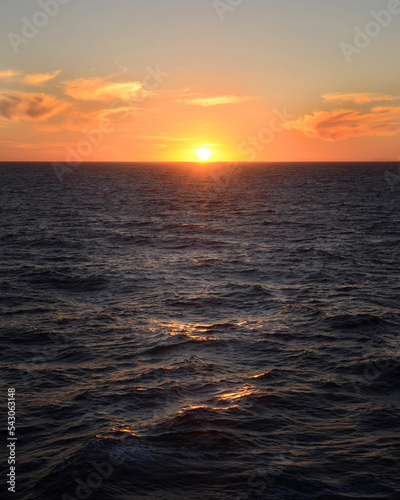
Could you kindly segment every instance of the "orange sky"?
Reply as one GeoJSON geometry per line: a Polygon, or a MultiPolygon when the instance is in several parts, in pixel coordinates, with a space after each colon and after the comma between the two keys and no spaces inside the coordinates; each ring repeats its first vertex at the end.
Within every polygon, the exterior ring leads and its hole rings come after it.
{"type": "Polygon", "coordinates": [[[322,6],[311,0],[280,2],[248,2],[220,11],[213,3],[200,0],[198,4],[171,0],[168,8],[159,0],[153,0],[151,11],[148,3],[138,0],[134,6],[124,0],[116,0],[113,8],[106,2],[89,0],[83,4],[58,5],[59,9],[35,35],[20,42],[28,28],[24,24],[40,19],[38,3],[28,0],[24,6],[5,6],[7,22],[0,22],[3,38],[8,40],[0,52],[0,159],[14,161],[196,161],[195,151],[205,146],[213,152],[212,161],[328,161],[395,160],[399,159],[400,99],[397,89],[399,74],[395,47],[399,37],[400,8],[396,12],[394,3],[371,0],[355,1],[350,10],[346,2],[338,0],[335,7],[322,6]],[[377,24],[379,31],[363,48],[349,52],[358,25],[365,30],[374,19],[386,20],[386,26],[377,24]],[[390,15],[390,23],[381,8],[386,6],[390,15]]]}

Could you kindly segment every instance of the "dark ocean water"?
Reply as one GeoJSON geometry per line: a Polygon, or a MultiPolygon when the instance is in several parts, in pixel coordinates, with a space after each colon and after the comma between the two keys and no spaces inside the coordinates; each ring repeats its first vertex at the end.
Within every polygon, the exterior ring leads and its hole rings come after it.
{"type": "MultiPolygon", "coordinates": [[[[39,500],[106,499],[123,500],[400,499],[399,461],[400,291],[400,188],[394,164],[222,165],[195,166],[189,165],[89,164],[63,171],[46,164],[1,164],[0,169],[1,210],[0,231],[2,257],[0,274],[2,401],[6,400],[8,386],[17,389],[17,493],[10,498],[39,500]]],[[[6,499],[5,471],[2,467],[1,496],[6,499]]],[[[2,403],[2,430],[7,419],[2,403]]]]}

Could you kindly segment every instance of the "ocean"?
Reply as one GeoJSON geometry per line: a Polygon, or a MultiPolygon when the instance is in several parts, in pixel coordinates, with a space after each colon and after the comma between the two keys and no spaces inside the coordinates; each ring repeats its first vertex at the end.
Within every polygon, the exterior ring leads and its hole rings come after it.
{"type": "MultiPolygon", "coordinates": [[[[7,388],[15,388],[16,420],[16,494],[7,491],[6,476],[9,466],[2,466],[1,497],[28,500],[151,500],[400,499],[399,459],[400,327],[400,176],[395,163],[317,164],[166,164],[90,163],[66,168],[46,163],[1,163],[0,168],[1,312],[2,430],[7,429],[7,388]]],[[[5,434],[2,443],[3,454],[7,443],[5,434]]]]}

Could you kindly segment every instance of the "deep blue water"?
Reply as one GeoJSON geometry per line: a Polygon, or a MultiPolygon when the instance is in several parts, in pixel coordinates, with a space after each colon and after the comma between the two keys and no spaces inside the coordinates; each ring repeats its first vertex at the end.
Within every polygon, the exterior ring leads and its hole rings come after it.
{"type": "MultiPolygon", "coordinates": [[[[17,403],[17,493],[9,498],[40,500],[105,499],[125,500],[232,499],[400,499],[399,461],[400,289],[400,184],[395,164],[343,164],[191,165],[87,164],[61,172],[48,164],[0,164],[1,220],[1,337],[2,401],[6,401],[7,387],[15,387],[17,403]]],[[[0,495],[7,498],[4,467],[0,495]]]]}

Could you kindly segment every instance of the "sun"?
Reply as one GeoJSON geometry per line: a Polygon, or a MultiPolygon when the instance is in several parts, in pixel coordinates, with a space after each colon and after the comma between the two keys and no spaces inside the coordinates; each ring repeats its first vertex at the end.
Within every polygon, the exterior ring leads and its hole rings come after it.
{"type": "Polygon", "coordinates": [[[208,161],[213,154],[214,154],[212,151],[205,147],[203,147],[195,151],[195,153],[201,162],[202,161],[208,161]]]}

